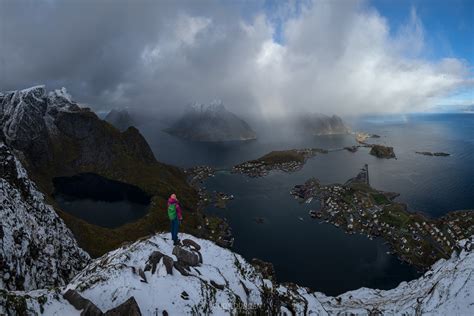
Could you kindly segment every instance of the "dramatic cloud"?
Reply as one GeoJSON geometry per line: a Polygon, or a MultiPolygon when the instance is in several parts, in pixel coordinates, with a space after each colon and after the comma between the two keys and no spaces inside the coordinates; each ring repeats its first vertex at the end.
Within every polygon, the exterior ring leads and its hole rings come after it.
{"type": "Polygon", "coordinates": [[[350,1],[315,1],[301,4],[285,3],[269,12],[258,2],[186,1],[4,1],[0,5],[0,89],[15,89],[44,82],[51,88],[66,86],[77,100],[89,103],[97,109],[126,106],[156,109],[160,111],[178,110],[191,101],[208,102],[216,98],[222,99],[234,112],[278,116],[300,111],[346,114],[423,110],[469,81],[468,65],[457,59],[428,60],[423,57],[425,45],[423,25],[413,8],[405,24],[397,30],[390,30],[387,21],[366,2],[350,1]]]}

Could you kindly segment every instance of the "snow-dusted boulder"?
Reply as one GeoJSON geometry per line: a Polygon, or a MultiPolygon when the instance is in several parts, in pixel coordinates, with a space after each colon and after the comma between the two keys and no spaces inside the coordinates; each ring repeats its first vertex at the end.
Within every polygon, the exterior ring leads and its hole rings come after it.
{"type": "Polygon", "coordinates": [[[47,204],[43,195],[29,179],[25,170],[19,161],[4,143],[0,143],[0,285],[0,289],[11,290],[30,290],[67,284],[72,277],[85,266],[90,257],[79,247],[71,232],[59,217],[51,206],[47,204]]]}

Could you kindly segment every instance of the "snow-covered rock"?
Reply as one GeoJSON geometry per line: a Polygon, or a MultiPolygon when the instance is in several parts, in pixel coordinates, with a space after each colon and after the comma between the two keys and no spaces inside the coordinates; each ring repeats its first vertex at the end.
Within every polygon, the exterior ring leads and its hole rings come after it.
{"type": "Polygon", "coordinates": [[[43,195],[29,179],[27,173],[19,161],[5,144],[0,142],[0,289],[11,290],[30,290],[54,286],[61,286],[67,284],[72,277],[85,266],[90,257],[79,247],[71,232],[59,217],[51,206],[47,204],[43,195]]]}
{"type": "MultiPolygon", "coordinates": [[[[345,293],[337,297],[332,297],[292,284],[278,284],[268,279],[264,279],[257,269],[240,256],[207,240],[199,239],[187,234],[181,234],[181,238],[188,238],[200,245],[203,263],[195,267],[189,267],[189,275],[184,275],[174,268],[172,274],[168,274],[160,261],[155,272],[149,270],[144,272],[147,281],[144,282],[138,271],[144,269],[151,253],[158,251],[173,258],[173,246],[169,234],[159,234],[146,239],[124,246],[93,261],[66,286],[59,290],[63,293],[72,289],[104,312],[112,309],[133,297],[140,309],[142,315],[160,315],[165,311],[172,315],[195,314],[213,314],[220,315],[250,312],[263,312],[270,314],[284,313],[323,315],[374,315],[378,313],[382,315],[472,315],[474,311],[474,255],[471,244],[473,240],[463,242],[461,253],[454,253],[449,260],[440,260],[421,278],[408,282],[402,282],[397,288],[386,291],[363,288],[345,293]]],[[[61,294],[53,291],[35,292],[26,299],[24,293],[18,292],[14,294],[24,298],[26,307],[32,313],[39,311],[38,297],[44,296],[42,307],[46,315],[78,315],[80,311],[70,309],[70,304],[64,300],[61,294]]]]}

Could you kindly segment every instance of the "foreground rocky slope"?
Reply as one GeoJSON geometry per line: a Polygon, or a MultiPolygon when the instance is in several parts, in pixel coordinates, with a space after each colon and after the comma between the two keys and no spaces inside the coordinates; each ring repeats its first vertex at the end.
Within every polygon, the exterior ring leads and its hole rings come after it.
{"type": "MultiPolygon", "coordinates": [[[[45,315],[80,315],[80,310],[73,308],[71,304],[92,310],[104,312],[114,309],[125,311],[122,315],[132,314],[128,311],[139,309],[142,315],[222,314],[233,314],[240,312],[275,314],[279,313],[327,315],[344,314],[367,315],[383,314],[394,315],[434,314],[439,315],[470,315],[474,310],[474,298],[472,294],[474,287],[474,254],[472,250],[472,239],[461,243],[462,252],[454,254],[449,260],[440,260],[421,278],[407,283],[403,282],[395,289],[386,291],[363,288],[345,293],[337,297],[330,297],[293,284],[280,284],[260,266],[249,264],[240,256],[211,242],[188,235],[182,235],[186,240],[186,246],[173,248],[168,234],[160,234],[117,249],[92,262],[66,286],[55,291],[9,292],[10,300],[22,301],[22,308],[30,314],[39,314],[42,309],[45,315]]],[[[0,305],[0,311],[15,314],[14,307],[9,306],[4,298],[0,305]]]]}
{"type": "Polygon", "coordinates": [[[88,263],[89,257],[78,245],[71,232],[59,217],[51,206],[46,203],[43,195],[29,179],[25,170],[21,164],[4,143],[0,141],[0,289],[13,290],[30,290],[52,286],[59,286],[64,285],[80,270],[88,263]]]}

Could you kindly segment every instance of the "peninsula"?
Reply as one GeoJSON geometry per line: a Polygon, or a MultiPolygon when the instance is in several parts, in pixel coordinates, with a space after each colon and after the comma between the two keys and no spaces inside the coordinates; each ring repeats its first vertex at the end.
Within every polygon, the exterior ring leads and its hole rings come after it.
{"type": "Polygon", "coordinates": [[[357,176],[349,180],[344,184],[322,185],[317,179],[312,178],[302,185],[296,185],[291,192],[294,197],[302,202],[315,198],[320,201],[320,210],[310,210],[311,217],[323,220],[343,229],[350,234],[355,233],[365,234],[371,238],[382,237],[389,245],[392,250],[400,259],[413,265],[420,269],[425,269],[441,258],[447,259],[456,248],[459,241],[474,233],[474,210],[468,210],[451,212],[441,218],[433,219],[419,213],[408,212],[406,204],[393,201],[399,195],[396,193],[379,191],[370,186],[369,179],[368,166],[366,165],[357,176]]]}

